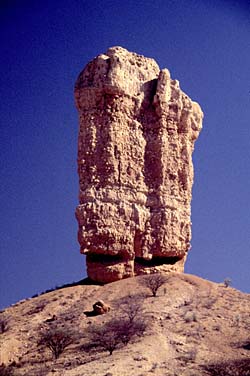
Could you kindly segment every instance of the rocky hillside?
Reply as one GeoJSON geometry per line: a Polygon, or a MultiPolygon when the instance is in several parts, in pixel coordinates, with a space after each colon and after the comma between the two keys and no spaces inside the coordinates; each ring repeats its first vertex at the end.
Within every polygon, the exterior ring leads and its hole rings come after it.
{"type": "Polygon", "coordinates": [[[0,363],[6,364],[1,366],[0,375],[17,375],[38,376],[42,375],[67,376],[142,376],[146,375],[165,376],[198,376],[213,375],[245,376],[250,374],[250,338],[249,334],[250,322],[249,312],[250,304],[250,296],[225,285],[213,283],[191,275],[173,273],[168,275],[166,282],[158,289],[156,297],[152,296],[151,290],[146,285],[146,278],[151,276],[130,278],[105,285],[80,285],[59,289],[18,303],[1,312],[1,327],[0,342],[1,346],[0,363]],[[58,357],[45,345],[44,333],[55,332],[59,329],[69,343],[58,357]],[[114,329],[131,320],[134,333],[125,339],[118,330],[118,337],[113,335],[114,329]],[[95,316],[92,310],[93,303],[102,299],[110,309],[104,314],[95,316]],[[110,351],[105,342],[107,336],[112,337],[114,348],[110,351]]]}

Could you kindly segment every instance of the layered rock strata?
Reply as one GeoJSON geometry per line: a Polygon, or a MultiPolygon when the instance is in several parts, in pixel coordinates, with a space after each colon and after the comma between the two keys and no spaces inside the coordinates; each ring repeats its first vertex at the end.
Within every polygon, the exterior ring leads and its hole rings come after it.
{"type": "Polygon", "coordinates": [[[78,206],[76,212],[79,228],[78,237],[82,253],[87,256],[87,274],[93,280],[105,283],[136,275],[158,271],[183,271],[185,259],[190,246],[191,235],[190,206],[192,194],[193,174],[192,154],[195,142],[201,129],[203,114],[199,105],[191,100],[180,88],[178,80],[172,80],[167,69],[160,70],[156,62],[152,59],[130,52],[120,47],[113,47],[90,62],[80,74],[75,85],[75,99],[80,121],[78,148],[78,169],[80,189],[78,206]]]}

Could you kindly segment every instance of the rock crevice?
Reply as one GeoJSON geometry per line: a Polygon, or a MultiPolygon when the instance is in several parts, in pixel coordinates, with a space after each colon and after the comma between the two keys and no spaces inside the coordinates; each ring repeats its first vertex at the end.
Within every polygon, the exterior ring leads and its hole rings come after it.
{"type": "Polygon", "coordinates": [[[157,63],[153,60],[128,51],[120,47],[114,47],[109,49],[105,55],[99,55],[85,67],[79,76],[75,86],[75,97],[80,123],[78,148],[79,200],[76,215],[79,225],[78,239],[81,246],[81,252],[87,256],[87,273],[91,279],[105,283],[140,274],[157,271],[182,271],[191,240],[190,204],[192,195],[193,173],[192,154],[195,142],[201,129],[203,114],[198,104],[192,101],[180,88],[177,80],[172,80],[167,69],[160,70],[157,63]]]}

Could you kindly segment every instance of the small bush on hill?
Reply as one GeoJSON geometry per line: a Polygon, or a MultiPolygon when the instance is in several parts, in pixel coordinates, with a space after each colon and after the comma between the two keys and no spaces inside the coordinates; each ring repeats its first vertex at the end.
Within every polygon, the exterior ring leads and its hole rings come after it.
{"type": "Polygon", "coordinates": [[[242,345],[242,348],[246,350],[250,350],[250,340],[247,340],[249,341],[245,341],[242,345]]]}
{"type": "Polygon", "coordinates": [[[53,327],[48,328],[43,331],[42,332],[38,341],[38,346],[43,346],[49,349],[51,352],[54,358],[57,359],[64,351],[68,346],[74,342],[75,337],[74,335],[68,327],[68,329],[64,328],[58,328],[53,326],[53,327]]]}
{"type": "Polygon", "coordinates": [[[116,310],[120,313],[118,314],[125,319],[128,319],[131,323],[138,319],[139,318],[143,318],[144,315],[142,303],[143,303],[144,296],[137,294],[139,295],[129,295],[120,299],[115,302],[115,306],[116,310]]]}
{"type": "Polygon", "coordinates": [[[92,325],[88,329],[89,344],[89,348],[104,349],[102,350],[108,351],[111,356],[114,350],[128,344],[134,337],[143,335],[143,334],[146,329],[146,323],[142,320],[132,321],[132,322],[128,319],[121,318],[107,322],[101,326],[97,325],[92,325]]]}
{"type": "Polygon", "coordinates": [[[192,311],[188,311],[184,316],[184,319],[186,323],[195,322],[197,322],[197,318],[196,313],[192,311]]]}
{"type": "Polygon", "coordinates": [[[29,315],[34,315],[32,314],[40,313],[45,308],[46,304],[46,302],[44,301],[40,301],[37,305],[33,306],[27,313],[29,315]]]}
{"type": "Polygon", "coordinates": [[[154,273],[156,274],[151,274],[143,277],[143,278],[140,279],[140,284],[144,287],[148,288],[151,292],[154,297],[156,297],[158,289],[167,282],[168,278],[164,275],[159,273],[154,273]]]}
{"type": "Polygon", "coordinates": [[[0,376],[14,376],[13,369],[13,367],[11,366],[9,366],[2,364],[0,366],[0,376]]]}
{"type": "Polygon", "coordinates": [[[121,342],[125,345],[132,341],[135,337],[139,337],[143,335],[147,327],[147,325],[144,319],[140,319],[138,318],[137,320],[131,321],[128,319],[124,319],[120,320],[118,319],[113,322],[113,327],[117,334],[121,342]]]}
{"type": "Polygon", "coordinates": [[[232,281],[230,278],[225,278],[224,281],[224,285],[225,287],[229,287],[231,285],[232,281]]]}
{"type": "Polygon", "coordinates": [[[9,321],[7,317],[3,315],[0,318],[0,332],[1,334],[7,331],[8,329],[8,321],[9,321]]]}
{"type": "Polygon", "coordinates": [[[121,341],[118,334],[114,328],[111,322],[109,322],[105,324],[101,326],[100,326],[93,324],[88,330],[89,340],[90,338],[89,348],[100,348],[109,352],[110,355],[112,355],[113,351],[120,345],[121,341]]]}
{"type": "Polygon", "coordinates": [[[211,364],[204,366],[204,368],[208,373],[211,376],[250,376],[250,358],[246,358],[248,359],[242,359],[225,362],[221,363],[217,363],[211,364]]]}

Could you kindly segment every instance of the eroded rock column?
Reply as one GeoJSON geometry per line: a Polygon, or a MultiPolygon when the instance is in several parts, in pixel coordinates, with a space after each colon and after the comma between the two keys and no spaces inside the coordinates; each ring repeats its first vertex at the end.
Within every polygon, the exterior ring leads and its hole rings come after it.
{"type": "Polygon", "coordinates": [[[81,246],[81,252],[87,256],[87,273],[91,279],[105,283],[140,274],[158,271],[183,271],[185,259],[190,246],[191,235],[190,208],[192,194],[193,174],[192,154],[195,142],[201,129],[203,114],[199,106],[180,90],[178,81],[172,80],[167,69],[160,70],[155,61],[128,51],[120,47],[114,47],[109,49],[105,55],[100,55],[88,64],[78,77],[75,88],[75,98],[80,120],[78,151],[78,167],[80,190],[76,215],[79,225],[78,239],[81,246]]]}

